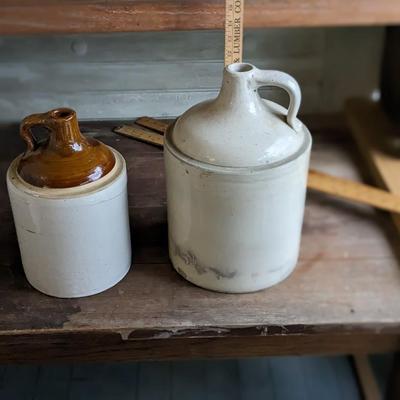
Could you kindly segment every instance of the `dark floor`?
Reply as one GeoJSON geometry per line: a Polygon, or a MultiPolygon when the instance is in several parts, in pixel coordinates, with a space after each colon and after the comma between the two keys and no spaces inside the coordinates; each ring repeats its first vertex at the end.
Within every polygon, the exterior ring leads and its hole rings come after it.
{"type": "Polygon", "coordinates": [[[361,399],[349,357],[270,357],[253,359],[179,362],[148,362],[136,363],[41,366],[15,365],[0,366],[0,400],[103,400],[107,399],[128,400],[206,400],[247,400],[266,399],[282,400],[303,399],[334,400],[361,399]]]}

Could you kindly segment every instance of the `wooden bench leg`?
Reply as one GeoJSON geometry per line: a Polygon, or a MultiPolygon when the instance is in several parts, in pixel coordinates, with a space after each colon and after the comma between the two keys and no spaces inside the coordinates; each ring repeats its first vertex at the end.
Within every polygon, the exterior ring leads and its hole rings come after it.
{"type": "Polygon", "coordinates": [[[395,355],[388,382],[387,387],[385,399],[388,400],[399,400],[400,398],[400,352],[397,352],[395,355]]]}

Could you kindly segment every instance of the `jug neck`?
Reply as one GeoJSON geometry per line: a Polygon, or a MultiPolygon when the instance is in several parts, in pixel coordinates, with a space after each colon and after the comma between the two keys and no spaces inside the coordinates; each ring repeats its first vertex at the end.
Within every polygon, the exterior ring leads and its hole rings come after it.
{"type": "Polygon", "coordinates": [[[27,145],[26,151],[19,161],[18,172],[24,181],[34,186],[52,188],[65,188],[78,186],[95,181],[106,175],[115,166],[115,157],[111,150],[94,138],[85,138],[80,131],[75,111],[67,108],[61,108],[44,113],[27,116],[21,123],[20,134],[27,145]],[[36,126],[41,126],[49,131],[48,139],[39,142],[31,130],[36,126]]]}
{"type": "Polygon", "coordinates": [[[235,110],[241,109],[241,113],[246,110],[252,113],[256,113],[261,107],[260,101],[261,101],[260,97],[258,93],[254,75],[253,67],[248,64],[231,64],[224,69],[223,82],[218,96],[215,100],[219,106],[235,110]]]}
{"type": "Polygon", "coordinates": [[[52,132],[49,137],[49,142],[48,147],[52,149],[56,149],[68,147],[74,151],[80,151],[82,143],[86,143],[86,138],[81,134],[78,123],[75,111],[71,109],[64,108],[51,111],[48,116],[49,118],[49,126],[52,132]]]}

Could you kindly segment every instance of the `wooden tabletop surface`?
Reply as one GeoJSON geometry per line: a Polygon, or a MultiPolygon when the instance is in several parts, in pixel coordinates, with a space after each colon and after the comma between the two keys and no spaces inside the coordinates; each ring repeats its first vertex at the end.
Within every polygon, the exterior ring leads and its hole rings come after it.
{"type": "MultiPolygon", "coordinates": [[[[235,295],[213,293],[188,283],[174,271],[168,260],[165,186],[162,151],[155,147],[116,135],[110,129],[114,124],[84,123],[82,128],[120,151],[126,157],[129,174],[129,200],[135,263],[125,279],[113,288],[101,294],[81,299],[57,299],[43,295],[30,287],[23,274],[5,183],[5,173],[10,161],[24,148],[14,127],[2,128],[3,143],[0,149],[1,187],[0,196],[0,361],[89,360],[175,359],[180,358],[229,357],[280,354],[335,353],[391,350],[399,347],[400,321],[400,275],[398,253],[400,242],[388,216],[373,209],[312,192],[308,194],[299,264],[292,275],[282,283],[258,293],[235,295]]],[[[359,161],[356,149],[347,135],[314,131],[312,167],[347,178],[360,179],[359,161]]]]}

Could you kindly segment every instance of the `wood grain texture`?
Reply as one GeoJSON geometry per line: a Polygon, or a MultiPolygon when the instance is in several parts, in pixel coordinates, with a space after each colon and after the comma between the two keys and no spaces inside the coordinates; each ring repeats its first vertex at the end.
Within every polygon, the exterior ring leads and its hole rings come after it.
{"type": "MultiPolygon", "coordinates": [[[[141,115],[172,117],[179,115],[198,102],[216,97],[221,84],[223,64],[223,31],[172,31],[168,32],[145,32],[102,34],[60,35],[2,36],[0,46],[0,88],[0,122],[18,122],[27,114],[42,112],[62,105],[76,109],[80,120],[106,119],[128,120],[141,115]]],[[[383,29],[379,27],[357,28],[293,28],[249,29],[244,32],[244,59],[262,69],[279,69],[294,76],[302,88],[301,114],[342,112],[344,99],[350,96],[369,96],[373,90],[379,86],[378,74],[383,36],[383,29]]],[[[280,89],[262,88],[261,95],[287,107],[287,93],[280,89]]]]}
{"type": "Polygon", "coordinates": [[[166,133],[166,131],[170,123],[171,122],[164,122],[160,120],[149,117],[143,116],[145,117],[140,117],[135,120],[135,124],[139,125],[140,126],[145,127],[158,133],[162,134],[166,133]]]}
{"type": "MultiPolygon", "coordinates": [[[[141,128],[134,125],[124,125],[119,127],[114,128],[113,131],[120,134],[130,138],[161,147],[164,147],[164,138],[162,134],[152,131],[147,131],[141,128]]],[[[155,121],[157,120],[152,120],[155,121]]]]}
{"type": "MultiPolygon", "coordinates": [[[[174,0],[122,0],[112,1],[90,0],[67,1],[47,0],[22,0],[16,1],[6,0],[1,3],[0,14],[0,34],[57,33],[143,31],[184,30],[197,29],[222,29],[224,25],[224,0],[188,0],[184,1],[174,0]]],[[[301,0],[247,0],[244,16],[244,27],[250,28],[289,26],[325,26],[338,25],[395,24],[400,21],[400,3],[396,0],[349,0],[345,2],[338,0],[301,0]]]]}
{"type": "Polygon", "coordinates": [[[248,338],[241,337],[181,338],[142,340],[125,340],[118,334],[109,332],[90,332],[85,334],[67,333],[62,335],[43,332],[39,335],[17,335],[3,339],[0,335],[0,362],[7,363],[38,363],[46,361],[55,362],[87,361],[91,362],[108,361],[209,359],[222,358],[239,358],[265,356],[314,354],[347,354],[352,351],[387,352],[399,348],[400,344],[397,335],[344,334],[334,335],[283,335],[259,337],[252,336],[248,338]]]}
{"type": "MultiPolygon", "coordinates": [[[[279,285],[254,294],[227,295],[210,292],[191,285],[176,274],[168,261],[165,189],[162,152],[159,148],[112,134],[103,124],[83,124],[82,131],[96,137],[120,151],[126,158],[129,174],[129,197],[135,264],[125,279],[113,288],[99,295],[81,299],[57,299],[46,296],[30,288],[23,274],[5,186],[0,192],[0,309],[0,361],[71,360],[75,359],[96,360],[165,359],[215,357],[235,357],[280,354],[331,353],[374,351],[388,351],[399,347],[400,321],[400,274],[397,255],[398,241],[389,219],[366,206],[350,204],[315,193],[308,194],[300,260],[295,272],[279,285]]],[[[313,167],[350,179],[360,179],[353,150],[342,136],[316,134],[311,163],[313,167]]],[[[9,135],[9,142],[0,149],[0,168],[3,175],[11,159],[23,148],[16,135],[9,135]]]]}

